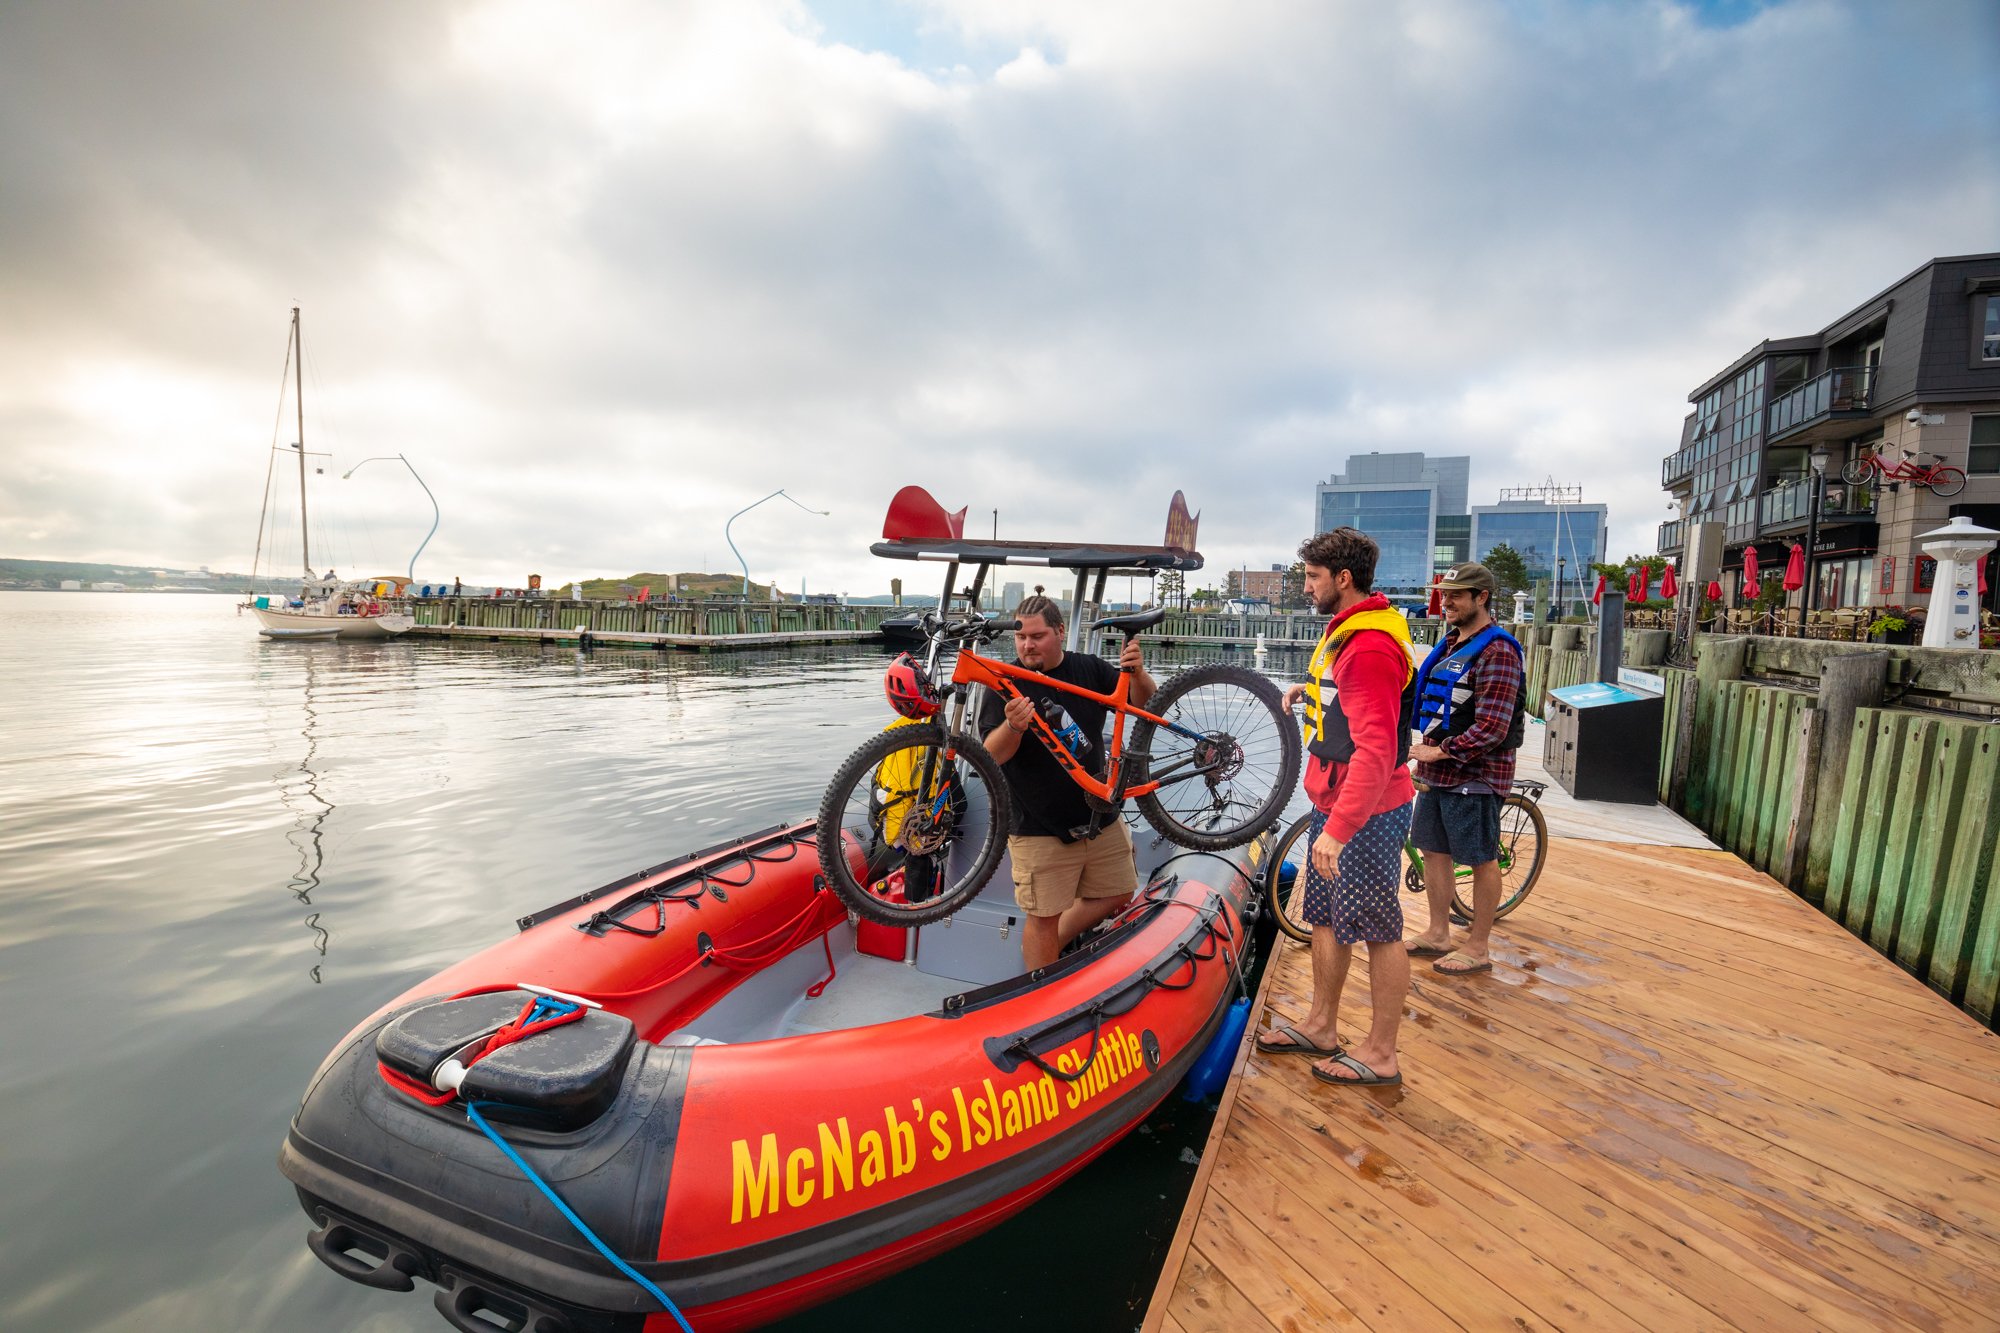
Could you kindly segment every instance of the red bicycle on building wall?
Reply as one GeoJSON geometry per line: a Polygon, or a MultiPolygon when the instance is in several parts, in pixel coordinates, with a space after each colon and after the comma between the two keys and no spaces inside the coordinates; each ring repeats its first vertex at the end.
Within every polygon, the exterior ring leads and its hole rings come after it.
{"type": "Polygon", "coordinates": [[[1919,456],[1904,448],[1902,459],[1893,465],[1885,464],[1879,452],[1870,450],[1861,454],[1842,468],[1841,477],[1851,485],[1906,482],[1930,488],[1934,494],[1943,497],[1955,495],[1964,489],[1968,478],[1962,469],[1944,464],[1942,455],[1929,455],[1937,461],[1929,465],[1914,460],[1919,456]]]}

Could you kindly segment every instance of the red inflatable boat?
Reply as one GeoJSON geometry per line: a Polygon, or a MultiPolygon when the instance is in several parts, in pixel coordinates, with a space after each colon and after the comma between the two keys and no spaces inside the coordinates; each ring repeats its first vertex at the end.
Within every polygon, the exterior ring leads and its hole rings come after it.
{"type": "Polygon", "coordinates": [[[654,1296],[600,1255],[467,1112],[468,1103],[609,1249],[668,1295],[700,1333],[752,1327],[848,1290],[967,1239],[1044,1195],[1140,1122],[1175,1087],[1215,1036],[1240,988],[1248,879],[1264,841],[1225,855],[1187,852],[1137,833],[1142,890],[1128,909],[1046,970],[1020,976],[1016,914],[1005,871],[957,917],[905,932],[852,921],[819,877],[810,824],[772,830],[644,871],[520,921],[520,933],[414,987],[356,1028],[320,1066],[279,1157],[315,1226],[311,1249],[344,1277],[392,1291],[434,1282],[438,1309],[460,1329],[661,1330],[680,1327],[654,1296]]]}

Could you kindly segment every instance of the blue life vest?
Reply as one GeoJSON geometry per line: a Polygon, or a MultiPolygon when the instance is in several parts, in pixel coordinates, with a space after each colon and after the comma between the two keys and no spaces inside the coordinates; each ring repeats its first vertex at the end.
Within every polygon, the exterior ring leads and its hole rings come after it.
{"type": "MultiPolygon", "coordinates": [[[[1416,673],[1416,731],[1427,738],[1440,728],[1445,736],[1459,735],[1472,726],[1477,715],[1470,684],[1465,678],[1473,663],[1488,646],[1498,639],[1519,658],[1523,655],[1519,643],[1496,622],[1447,650],[1446,641],[1441,638],[1416,673]]],[[[1517,696],[1513,716],[1503,749],[1518,749],[1524,737],[1525,699],[1517,696]]]]}

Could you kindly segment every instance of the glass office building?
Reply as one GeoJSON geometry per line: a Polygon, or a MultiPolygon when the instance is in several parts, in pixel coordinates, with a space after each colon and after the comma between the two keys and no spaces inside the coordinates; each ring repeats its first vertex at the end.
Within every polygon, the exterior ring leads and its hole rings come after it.
{"type": "Polygon", "coordinates": [[[1317,486],[1315,532],[1350,525],[1375,539],[1381,550],[1375,577],[1375,588],[1404,603],[1423,602],[1435,572],[1465,555],[1470,457],[1428,457],[1420,452],[1374,453],[1349,456],[1345,470],[1317,486]]]}
{"type": "Polygon", "coordinates": [[[1603,505],[1557,505],[1535,500],[1472,507],[1472,559],[1484,562],[1496,545],[1509,545],[1521,556],[1530,580],[1555,578],[1558,556],[1563,560],[1570,580],[1582,577],[1591,563],[1605,560],[1608,509],[1603,505]]]}
{"type": "Polygon", "coordinates": [[[1365,486],[1321,491],[1317,531],[1351,525],[1376,541],[1380,549],[1375,578],[1376,590],[1388,593],[1416,593],[1427,588],[1432,578],[1436,489],[1365,486]]]}

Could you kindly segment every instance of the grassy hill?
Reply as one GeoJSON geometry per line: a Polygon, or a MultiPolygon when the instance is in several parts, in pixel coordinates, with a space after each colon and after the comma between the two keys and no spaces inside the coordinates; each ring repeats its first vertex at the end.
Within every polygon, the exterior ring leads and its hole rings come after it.
{"type": "MultiPolygon", "coordinates": [[[[743,580],[740,574],[683,573],[673,575],[654,572],[642,572],[620,577],[582,580],[584,597],[592,599],[619,599],[625,596],[623,584],[635,588],[651,587],[651,597],[658,599],[676,594],[684,600],[698,600],[717,597],[739,597],[743,591],[743,580]],[[677,594],[670,593],[677,586],[677,594]]],[[[749,586],[749,598],[754,601],[770,600],[772,592],[770,585],[752,582],[749,586]]],[[[568,584],[548,587],[552,594],[566,594],[568,584]]]]}

